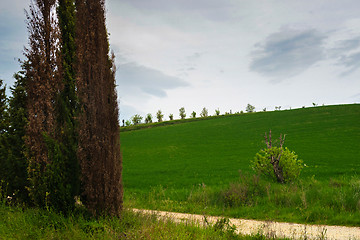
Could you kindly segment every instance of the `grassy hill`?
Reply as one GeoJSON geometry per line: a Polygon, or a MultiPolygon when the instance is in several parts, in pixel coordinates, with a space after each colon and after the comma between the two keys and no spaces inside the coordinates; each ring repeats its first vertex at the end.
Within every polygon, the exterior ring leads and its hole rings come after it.
{"type": "Polygon", "coordinates": [[[227,184],[237,179],[239,175],[237,170],[250,171],[249,162],[259,150],[265,146],[263,137],[265,132],[272,130],[274,138],[278,138],[280,133],[286,134],[285,146],[297,153],[309,167],[305,168],[302,177],[315,175],[316,179],[323,179],[345,174],[352,175],[360,172],[360,104],[344,105],[318,107],[283,111],[263,112],[228,116],[161,126],[133,131],[121,132],[124,170],[124,182],[126,188],[147,189],[152,186],[161,185],[165,187],[173,187],[177,188],[190,187],[196,184],[217,185],[227,184]]]}
{"type": "Polygon", "coordinates": [[[285,221],[356,225],[360,223],[360,104],[316,107],[281,111],[250,113],[184,121],[163,123],[159,125],[142,126],[137,130],[121,132],[121,138],[123,157],[123,173],[125,205],[131,207],[167,210],[262,219],[273,219],[285,221]],[[308,167],[303,169],[299,183],[283,186],[251,177],[250,161],[260,149],[265,147],[263,135],[272,129],[273,139],[278,138],[281,133],[286,134],[285,146],[296,152],[308,167]]]}

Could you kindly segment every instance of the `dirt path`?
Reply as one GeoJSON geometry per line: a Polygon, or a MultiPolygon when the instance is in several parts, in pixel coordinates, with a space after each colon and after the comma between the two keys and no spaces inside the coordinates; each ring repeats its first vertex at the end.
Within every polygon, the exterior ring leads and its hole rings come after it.
{"type": "MultiPolygon", "coordinates": [[[[329,239],[360,240],[360,227],[329,226],[325,225],[311,225],[266,221],[262,221],[230,218],[230,224],[236,226],[236,233],[240,233],[244,235],[248,235],[260,233],[270,237],[284,237],[294,239],[329,239]]],[[[163,219],[170,219],[176,222],[193,222],[198,224],[201,226],[205,226],[204,215],[190,214],[160,211],[133,209],[133,211],[145,214],[154,214],[163,219]]],[[[206,221],[213,224],[223,217],[215,217],[207,216],[206,221]]]]}

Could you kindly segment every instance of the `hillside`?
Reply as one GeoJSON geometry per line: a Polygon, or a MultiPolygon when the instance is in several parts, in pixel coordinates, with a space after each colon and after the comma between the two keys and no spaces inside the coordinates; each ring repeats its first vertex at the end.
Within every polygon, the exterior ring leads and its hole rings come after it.
{"type": "Polygon", "coordinates": [[[124,171],[123,176],[125,191],[146,191],[151,187],[160,185],[164,187],[177,189],[190,188],[203,183],[208,186],[222,186],[238,179],[239,171],[250,172],[249,162],[259,150],[265,146],[263,139],[264,133],[271,129],[273,133],[273,138],[278,138],[280,133],[286,134],[285,146],[295,151],[308,166],[303,170],[302,177],[314,176],[319,180],[342,175],[355,175],[360,173],[360,104],[351,105],[338,105],[279,111],[251,113],[204,119],[200,121],[187,121],[177,124],[163,124],[157,127],[138,129],[140,130],[121,132],[124,171]]]}

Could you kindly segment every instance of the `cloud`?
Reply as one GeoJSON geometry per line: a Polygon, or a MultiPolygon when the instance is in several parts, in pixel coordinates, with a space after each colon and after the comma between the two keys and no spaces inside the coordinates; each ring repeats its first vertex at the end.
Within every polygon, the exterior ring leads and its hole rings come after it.
{"type": "Polygon", "coordinates": [[[341,76],[345,76],[348,75],[356,70],[360,68],[360,52],[357,52],[352,54],[345,56],[347,55],[342,56],[338,62],[339,65],[343,65],[344,66],[348,69],[342,73],[341,76]]]}
{"type": "Polygon", "coordinates": [[[351,99],[356,102],[360,102],[360,93],[356,94],[350,97],[350,99],[351,99]]]}
{"type": "Polygon", "coordinates": [[[204,17],[212,21],[226,21],[230,19],[234,14],[234,8],[236,5],[231,1],[207,0],[195,0],[197,1],[189,0],[174,1],[164,0],[145,0],[147,1],[139,0],[123,0],[122,3],[126,3],[138,9],[142,9],[147,11],[164,12],[172,13],[181,12],[186,12],[189,14],[199,15],[204,17]]]}
{"type": "Polygon", "coordinates": [[[27,40],[27,34],[26,25],[24,21],[25,17],[23,10],[23,6],[27,6],[25,5],[26,0],[14,0],[13,4],[10,4],[3,2],[0,3],[0,79],[3,79],[8,86],[12,85],[14,81],[12,77],[14,73],[20,70],[20,65],[17,60],[19,58],[23,58],[22,52],[27,40]]]}
{"type": "Polygon", "coordinates": [[[360,53],[359,49],[360,45],[360,36],[354,38],[342,40],[335,42],[335,47],[329,49],[328,52],[329,57],[336,60],[336,65],[345,67],[347,69],[341,73],[340,76],[345,76],[350,74],[359,68],[360,68],[360,53]]]}
{"type": "Polygon", "coordinates": [[[135,63],[126,63],[118,66],[117,69],[117,75],[118,79],[119,87],[123,93],[128,94],[128,90],[135,88],[138,92],[139,88],[143,93],[162,98],[167,96],[166,90],[189,86],[189,84],[181,79],[171,76],[167,75],[162,72],[158,70],[139,65],[135,63]]]}
{"type": "Polygon", "coordinates": [[[250,65],[250,70],[271,78],[275,79],[278,81],[300,74],[317,62],[325,58],[323,43],[325,36],[319,32],[313,29],[301,30],[283,29],[282,31],[274,33],[267,37],[264,42],[254,45],[257,49],[251,53],[252,61],[250,65]]]}

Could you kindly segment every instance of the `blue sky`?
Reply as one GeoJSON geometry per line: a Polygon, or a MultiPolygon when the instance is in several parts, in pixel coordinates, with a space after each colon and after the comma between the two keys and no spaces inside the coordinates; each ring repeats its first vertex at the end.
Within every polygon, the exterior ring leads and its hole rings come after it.
{"type": "MultiPolygon", "coordinates": [[[[209,114],[213,114],[218,107],[223,112],[244,110],[249,102],[260,112],[264,107],[272,111],[277,105],[284,109],[311,106],[313,102],[322,105],[339,104],[360,102],[360,68],[360,2],[356,0],[314,0],[310,1],[280,0],[255,0],[251,1],[229,0],[107,0],[107,26],[110,33],[110,45],[116,56],[118,93],[119,98],[121,119],[128,119],[135,114],[143,115],[150,113],[154,116],[157,110],[161,109],[165,114],[165,119],[171,113],[178,119],[179,108],[184,106],[189,116],[192,111],[199,113],[203,107],[209,108],[209,114]]],[[[2,0],[0,4],[0,76],[10,87],[13,83],[12,74],[20,68],[16,59],[22,57],[22,51],[27,42],[27,37],[24,10],[28,8],[30,0],[13,0],[10,5],[2,0]]]]}

